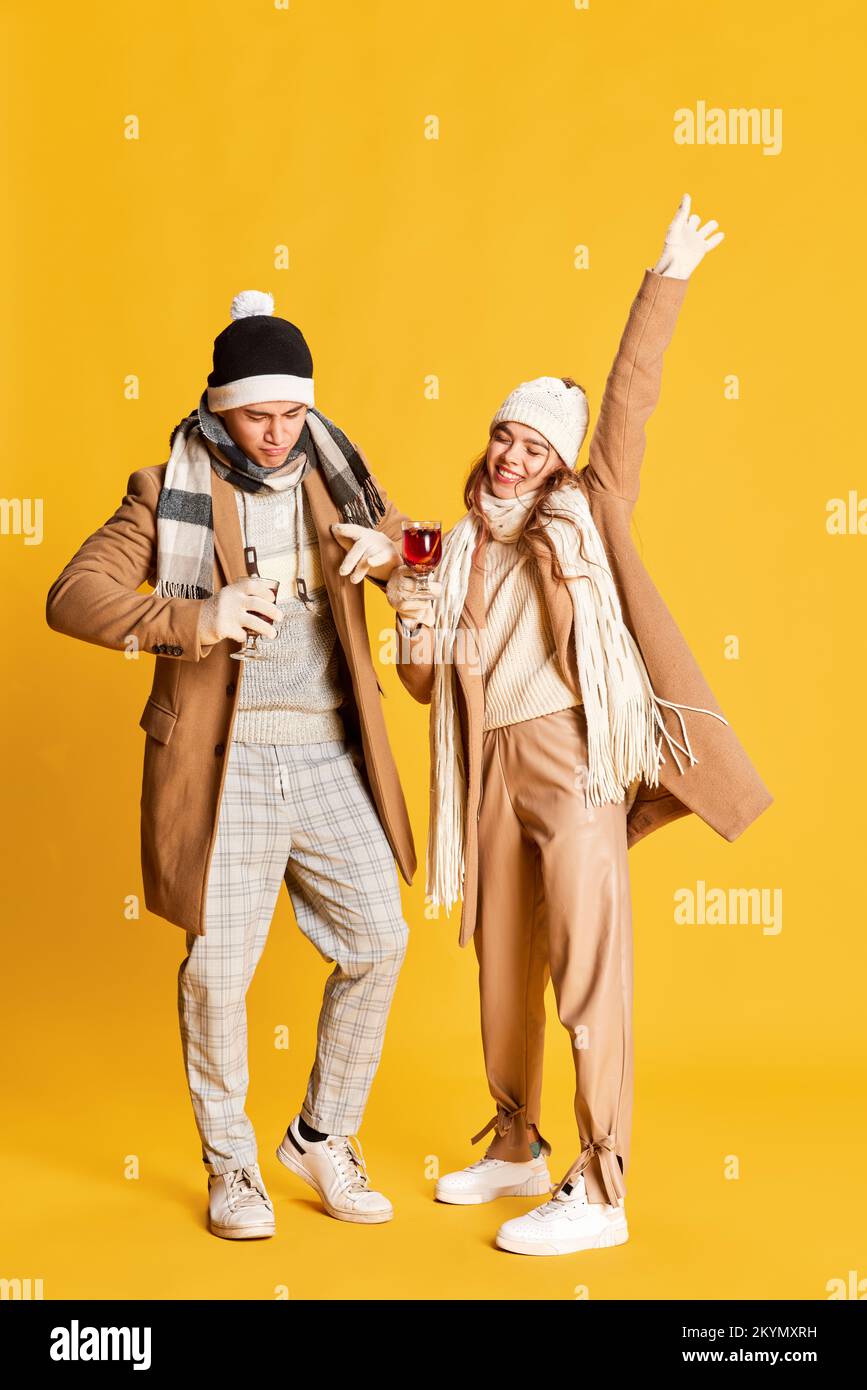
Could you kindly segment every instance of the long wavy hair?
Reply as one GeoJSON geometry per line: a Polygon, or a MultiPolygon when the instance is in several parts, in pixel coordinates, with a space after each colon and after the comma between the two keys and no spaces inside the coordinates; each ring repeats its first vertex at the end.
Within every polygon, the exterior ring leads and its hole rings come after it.
{"type": "MultiPolygon", "coordinates": [[[[534,557],[546,553],[552,557],[554,576],[564,584],[569,577],[562,573],[554,546],[546,529],[546,521],[552,517],[570,521],[572,516],[557,509],[555,498],[560,489],[580,487],[579,479],[583,470],[572,469],[560,458],[559,463],[545,479],[533,501],[527,504],[527,516],[515,545],[534,557]]],[[[481,539],[492,539],[492,533],[480,501],[480,495],[487,473],[487,446],[471,465],[464,490],[464,501],[467,509],[481,526],[481,539]]],[[[572,378],[563,376],[562,381],[568,387],[580,390],[586,396],[584,388],[572,378]]],[[[596,563],[584,554],[583,541],[578,548],[582,558],[587,564],[596,563]]]]}

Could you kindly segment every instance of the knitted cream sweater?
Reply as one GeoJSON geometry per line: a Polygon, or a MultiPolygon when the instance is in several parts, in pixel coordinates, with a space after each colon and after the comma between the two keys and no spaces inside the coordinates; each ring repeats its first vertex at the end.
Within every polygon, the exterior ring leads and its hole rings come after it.
{"type": "Polygon", "coordinates": [[[345,697],[338,671],[338,638],[322,571],[316,527],[308,508],[304,508],[301,478],[307,470],[305,456],[290,476],[276,478],[259,492],[250,493],[234,490],[245,545],[256,546],[259,574],[280,581],[276,602],[285,615],[274,640],[260,636],[259,647],[264,659],[244,662],[233,740],[240,743],[303,744],[343,739],[345,731],[340,709],[345,697]],[[295,594],[295,580],[299,570],[299,541],[303,539],[302,571],[312,603],[308,608],[295,594]]]}
{"type": "Polygon", "coordinates": [[[581,698],[564,679],[558,659],[536,564],[532,556],[517,553],[516,543],[490,539],[486,547],[485,598],[487,611],[481,646],[485,688],[484,729],[500,727],[582,704],[581,698]]]}

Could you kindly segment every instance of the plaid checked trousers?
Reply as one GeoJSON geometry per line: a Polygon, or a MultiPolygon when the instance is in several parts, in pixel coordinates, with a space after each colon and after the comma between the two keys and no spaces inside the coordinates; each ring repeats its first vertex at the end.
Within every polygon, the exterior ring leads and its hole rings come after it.
{"type": "Polygon", "coordinates": [[[208,878],[204,935],[186,933],[186,955],[178,970],[178,1006],[184,1063],[206,1169],[216,1174],[257,1162],[257,1139],[245,1109],[248,1081],[246,994],[266,941],[282,877],[287,885],[299,927],[325,960],[336,964],[326,982],[317,1032],[316,1055],[300,1114],[313,1127],[329,1133],[353,1134],[359,1127],[382,1049],[387,1017],[408,940],[393,855],[359,768],[342,739],[303,745],[230,744],[215,844],[208,878]]]}

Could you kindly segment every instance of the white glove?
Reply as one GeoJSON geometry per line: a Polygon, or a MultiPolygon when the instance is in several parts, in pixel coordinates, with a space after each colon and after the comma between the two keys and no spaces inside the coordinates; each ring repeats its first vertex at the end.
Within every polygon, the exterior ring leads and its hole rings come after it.
{"type": "Polygon", "coordinates": [[[378,578],[387,578],[391,571],[400,561],[400,554],[394,542],[383,532],[370,528],[348,523],[334,523],[331,527],[332,533],[341,545],[348,551],[339,569],[340,576],[349,576],[353,583],[359,583],[368,573],[384,569],[384,573],[374,575],[378,578]]]}
{"type": "Polygon", "coordinates": [[[442,592],[442,583],[431,579],[429,592],[418,592],[419,575],[408,566],[399,565],[393,572],[388,581],[386,595],[390,604],[396,610],[399,617],[410,627],[420,624],[432,627],[435,623],[435,598],[442,592]]]}
{"type": "Polygon", "coordinates": [[[686,192],[666,233],[663,250],[653,269],[664,276],[671,278],[687,279],[708,251],[717,246],[724,238],[724,233],[711,234],[718,225],[714,219],[699,227],[700,218],[697,214],[690,214],[691,196],[686,192]]]}
{"type": "Polygon", "coordinates": [[[278,624],[282,621],[282,612],[272,601],[273,590],[262,578],[246,577],[220,589],[204,601],[199,614],[198,635],[201,646],[211,645],[227,638],[243,642],[249,632],[257,632],[272,640],[276,637],[278,624]],[[275,620],[270,625],[261,614],[266,614],[275,620]]]}

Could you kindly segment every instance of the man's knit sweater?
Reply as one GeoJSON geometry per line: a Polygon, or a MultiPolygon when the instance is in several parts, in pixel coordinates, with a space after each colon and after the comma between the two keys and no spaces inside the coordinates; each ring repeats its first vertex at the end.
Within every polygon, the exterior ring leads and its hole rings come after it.
{"type": "Polygon", "coordinates": [[[309,508],[304,507],[301,480],[308,468],[305,456],[296,471],[251,494],[236,487],[235,493],[244,544],[256,546],[259,575],[280,581],[276,600],[284,615],[274,640],[261,635],[257,643],[263,659],[244,662],[233,738],[239,743],[301,744],[342,739],[345,732],[339,708],[345,699],[338,671],[338,638],[321,567],[317,533],[309,508]],[[302,572],[311,602],[308,607],[297,595],[295,583],[299,568],[299,519],[303,524],[303,549],[302,572]]]}
{"type": "Polygon", "coordinates": [[[504,726],[578,705],[583,702],[562,675],[534,558],[524,553],[518,554],[515,542],[490,539],[487,544],[485,582],[486,626],[483,630],[482,657],[485,685],[484,729],[504,726]]]}

